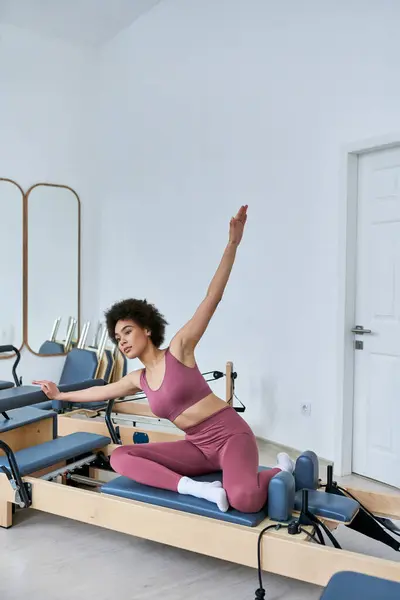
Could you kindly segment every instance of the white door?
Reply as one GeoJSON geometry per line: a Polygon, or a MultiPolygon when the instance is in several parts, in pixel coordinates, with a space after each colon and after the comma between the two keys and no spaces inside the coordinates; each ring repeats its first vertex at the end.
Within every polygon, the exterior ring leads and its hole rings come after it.
{"type": "Polygon", "coordinates": [[[400,147],[368,153],[359,157],[358,172],[358,188],[356,308],[354,325],[371,331],[354,335],[354,342],[363,342],[363,349],[355,349],[354,415],[353,434],[353,472],[400,488],[400,147]]]}

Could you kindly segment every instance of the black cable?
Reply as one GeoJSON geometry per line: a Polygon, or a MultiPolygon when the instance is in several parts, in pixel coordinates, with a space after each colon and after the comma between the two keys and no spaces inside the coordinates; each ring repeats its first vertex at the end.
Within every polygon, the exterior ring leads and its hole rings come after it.
{"type": "MultiPolygon", "coordinates": [[[[255,600],[263,600],[265,597],[265,590],[263,587],[262,575],[261,556],[261,550],[262,536],[269,530],[274,529],[277,531],[283,528],[288,529],[289,533],[293,535],[302,532],[310,538],[317,544],[322,544],[315,539],[315,535],[309,533],[300,525],[298,521],[293,521],[288,525],[284,525],[280,523],[268,526],[261,530],[258,537],[257,553],[258,573],[258,577],[259,587],[255,593],[255,600]]],[[[316,532],[317,530],[321,536],[318,525],[314,525],[316,532]]],[[[323,546],[325,541],[322,541],[323,546]]]]}
{"type": "Polygon", "coordinates": [[[259,587],[255,593],[255,600],[263,600],[265,597],[265,590],[263,587],[262,577],[261,558],[261,547],[262,537],[264,533],[271,529],[279,530],[283,527],[288,529],[288,526],[279,523],[274,525],[270,525],[262,529],[258,537],[258,547],[257,551],[258,569],[258,575],[259,587]]]}

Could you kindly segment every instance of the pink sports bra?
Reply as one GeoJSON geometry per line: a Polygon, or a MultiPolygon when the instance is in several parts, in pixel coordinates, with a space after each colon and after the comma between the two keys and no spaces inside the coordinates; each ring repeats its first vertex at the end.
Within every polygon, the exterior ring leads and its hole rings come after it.
{"type": "Polygon", "coordinates": [[[160,418],[164,418],[173,421],[183,412],[188,408],[213,392],[196,365],[195,367],[189,367],[185,365],[172,355],[168,348],[165,353],[165,375],[162,383],[157,390],[152,390],[148,385],[145,373],[145,369],[141,370],[140,381],[142,389],[146,395],[151,409],[154,414],[160,418]]]}

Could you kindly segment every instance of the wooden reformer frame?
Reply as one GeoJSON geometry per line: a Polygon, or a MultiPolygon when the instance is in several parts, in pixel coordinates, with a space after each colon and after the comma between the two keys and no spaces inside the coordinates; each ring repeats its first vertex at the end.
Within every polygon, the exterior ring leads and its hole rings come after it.
{"type": "MultiPolygon", "coordinates": [[[[274,523],[267,518],[256,527],[239,526],[213,519],[117,497],[43,480],[36,476],[23,477],[23,481],[31,486],[32,508],[41,511],[153,541],[247,566],[257,568],[257,549],[258,537],[262,529],[274,523]]],[[[261,540],[261,566],[263,571],[325,586],[334,573],[351,570],[400,582],[400,564],[397,562],[315,544],[310,541],[305,533],[294,536],[288,534],[286,529],[269,531],[261,540]]],[[[0,476],[0,525],[10,526],[12,519],[12,504],[15,500],[15,493],[4,474],[0,476]]],[[[368,494],[372,506],[390,506],[390,515],[400,519],[400,508],[396,497],[396,502],[387,495],[373,494],[368,494]]],[[[325,521],[332,531],[338,524],[333,521],[325,521]]],[[[101,450],[111,453],[113,446],[101,450]]],[[[101,476],[101,472],[96,470],[97,477],[101,476]]],[[[308,528],[310,535],[313,528],[308,528]]]]}
{"type": "MultiPolygon", "coordinates": [[[[89,480],[82,476],[84,488],[79,487],[79,475],[73,486],[68,485],[68,477],[61,473],[53,482],[42,479],[46,474],[66,465],[59,462],[49,468],[22,478],[23,484],[29,486],[30,508],[160,543],[257,569],[257,545],[261,531],[266,527],[277,523],[267,518],[255,527],[233,524],[220,520],[104,494],[96,486],[96,491],[87,488],[89,480]]],[[[319,585],[325,586],[334,573],[347,570],[355,571],[400,582],[400,563],[394,560],[388,560],[354,552],[315,544],[310,537],[314,532],[314,526],[305,526],[300,534],[290,535],[287,529],[270,529],[261,539],[261,567],[263,571],[276,574],[319,585]]],[[[50,416],[41,421],[34,432],[27,436],[29,425],[19,427],[10,433],[0,434],[0,440],[6,441],[14,451],[33,446],[53,438],[50,416]]],[[[369,509],[375,513],[400,520],[400,496],[361,490],[349,489],[369,509]]],[[[11,527],[13,518],[12,505],[19,502],[20,498],[5,474],[0,474],[0,526],[11,527]]],[[[95,465],[89,469],[90,483],[95,486],[117,476],[111,470],[95,465]]],[[[117,446],[110,444],[97,450],[105,457],[109,457],[117,446]]],[[[340,524],[333,520],[321,519],[332,532],[340,524]]]]}

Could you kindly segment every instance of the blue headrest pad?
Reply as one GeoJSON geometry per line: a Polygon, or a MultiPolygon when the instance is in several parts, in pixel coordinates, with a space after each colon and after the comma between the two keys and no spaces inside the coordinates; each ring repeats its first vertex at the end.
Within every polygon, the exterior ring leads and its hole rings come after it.
{"type": "MultiPolygon", "coordinates": [[[[58,462],[71,459],[78,456],[103,447],[109,444],[112,441],[107,437],[95,434],[82,432],[78,432],[49,441],[32,447],[21,450],[14,454],[22,476],[54,465],[58,462]]],[[[0,456],[0,466],[9,466],[7,456],[0,456]]]]}
{"type": "MultiPolygon", "coordinates": [[[[75,384],[85,380],[94,379],[98,365],[98,361],[96,353],[90,350],[84,349],[74,348],[67,354],[59,382],[60,390],[62,385],[66,385],[75,384]]],[[[61,401],[53,400],[52,407],[56,410],[62,410],[66,405],[61,401]]]]}
{"type": "MultiPolygon", "coordinates": [[[[255,527],[267,517],[267,508],[257,513],[242,513],[231,508],[226,512],[221,512],[215,504],[208,501],[187,495],[182,495],[172,491],[160,489],[138,483],[126,477],[119,477],[105,484],[101,488],[101,492],[107,494],[113,495],[154,505],[173,509],[189,513],[246,526],[255,527]]],[[[219,472],[209,474],[192,478],[201,481],[208,481],[221,480],[221,474],[219,472]]]]}
{"type": "Polygon", "coordinates": [[[269,518],[280,522],[287,521],[291,518],[294,505],[295,493],[295,481],[293,475],[286,471],[282,471],[271,479],[268,489],[268,514],[269,518]]]}
{"type": "Polygon", "coordinates": [[[354,572],[344,571],[333,575],[321,597],[322,600],[399,600],[400,596],[400,583],[376,577],[354,572]]]}
{"type": "Polygon", "coordinates": [[[71,384],[94,378],[98,365],[98,361],[96,353],[92,351],[83,349],[74,348],[67,354],[59,383],[60,385],[65,384],[71,384]]]}
{"type": "MultiPolygon", "coordinates": [[[[322,517],[336,521],[347,523],[352,521],[360,508],[359,503],[352,499],[334,494],[312,490],[309,490],[308,497],[309,510],[318,517],[322,517]]],[[[298,490],[295,496],[295,510],[300,512],[302,503],[302,491],[298,490]]]]}
{"type": "Polygon", "coordinates": [[[14,387],[15,384],[13,382],[9,381],[5,381],[1,380],[0,383],[0,390],[10,389],[10,388],[14,387]]]}
{"type": "Polygon", "coordinates": [[[63,344],[58,342],[47,340],[40,346],[38,354],[65,354],[65,349],[63,344]]]}
{"type": "MultiPolygon", "coordinates": [[[[0,412],[11,410],[11,409],[36,404],[40,402],[47,401],[47,397],[38,386],[22,386],[0,391],[0,412]]],[[[104,380],[97,379],[95,380],[89,380],[71,385],[65,385],[59,386],[60,391],[66,392],[73,391],[99,385],[104,385],[104,380]]]]}
{"type": "Polygon", "coordinates": [[[317,455],[312,451],[304,451],[297,459],[294,473],[296,484],[296,490],[307,489],[317,489],[319,484],[318,480],[319,476],[319,463],[317,455]]]}
{"type": "Polygon", "coordinates": [[[46,419],[50,417],[56,418],[56,413],[50,411],[46,413],[34,407],[29,406],[22,408],[14,409],[6,412],[10,420],[7,420],[0,414],[0,434],[20,427],[26,425],[46,419]]]}

